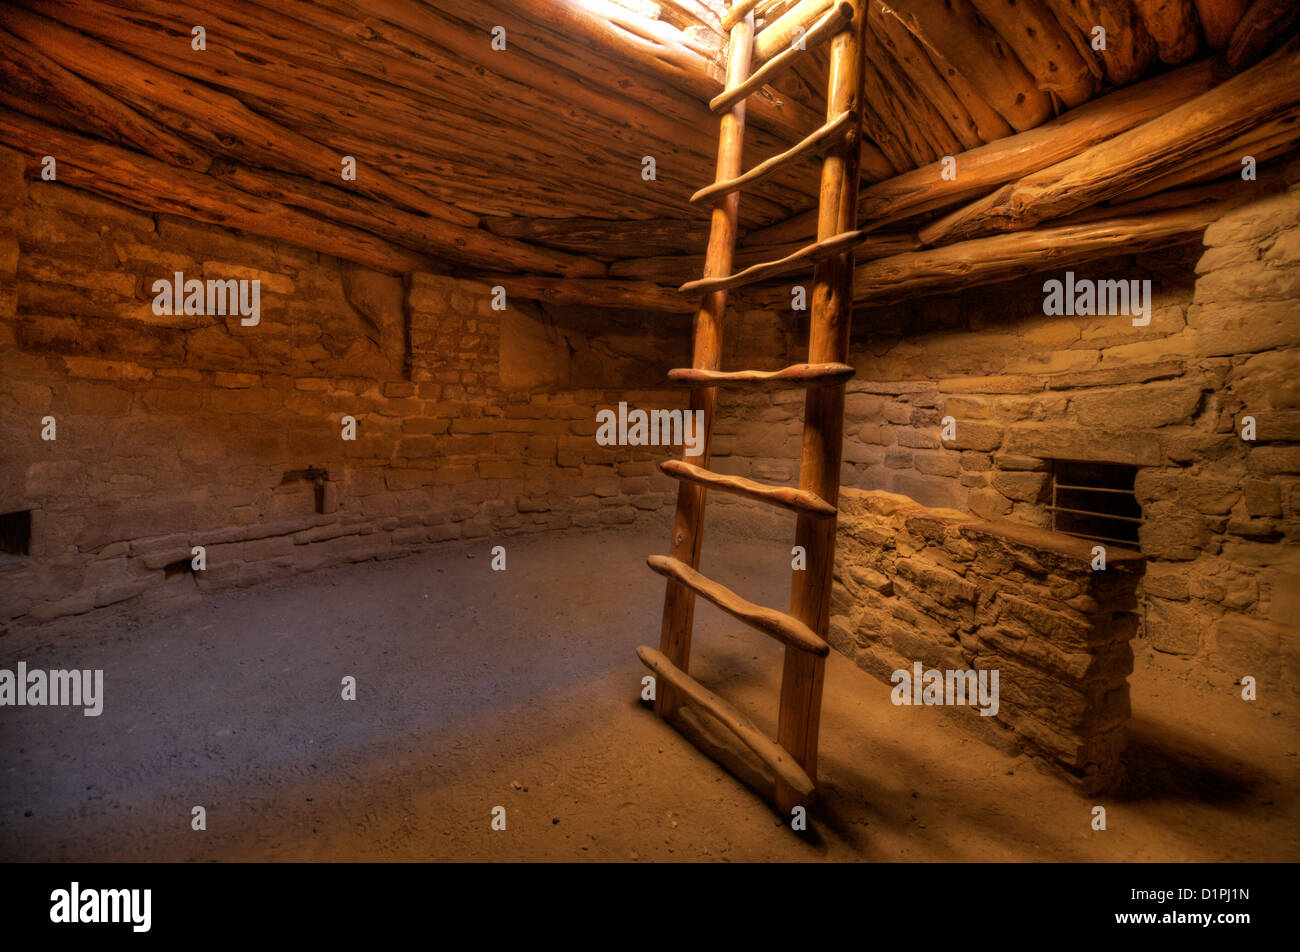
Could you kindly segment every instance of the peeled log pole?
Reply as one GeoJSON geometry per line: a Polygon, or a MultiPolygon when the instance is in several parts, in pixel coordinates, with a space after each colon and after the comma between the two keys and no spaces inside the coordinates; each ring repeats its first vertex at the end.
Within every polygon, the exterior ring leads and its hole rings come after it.
{"type": "Polygon", "coordinates": [[[1204,32],[1207,44],[1211,49],[1218,50],[1226,49],[1237,26],[1247,12],[1250,0],[1193,0],[1204,32]]]}
{"type": "Polygon", "coordinates": [[[882,304],[914,296],[959,290],[973,286],[998,282],[1063,265],[1169,246],[1193,239],[1239,201],[1193,206],[1155,214],[1117,218],[1083,224],[1043,228],[971,240],[920,252],[879,259],[856,268],[853,300],[860,305],[882,304]]]}
{"type": "MultiPolygon", "coordinates": [[[[778,719],[777,743],[794,756],[811,779],[817,776],[818,744],[825,665],[822,659],[788,647],[784,656],[778,719]]],[[[845,398],[843,386],[830,386],[806,392],[799,488],[837,507],[843,448],[845,398]]],[[[808,352],[808,363],[847,363],[852,313],[853,252],[846,251],[819,261],[813,273],[808,352]]],[[[793,572],[789,613],[822,638],[828,634],[837,521],[800,516],[796,521],[795,542],[805,552],[805,570],[793,572]]],[[[819,241],[856,229],[859,178],[857,146],[852,145],[828,153],[822,166],[817,237],[819,241]]],[[[863,0],[857,0],[856,30],[842,32],[832,42],[827,97],[828,117],[852,107],[861,119],[865,109],[864,82],[866,19],[863,0]]],[[[774,793],[777,805],[786,815],[802,799],[800,793],[778,780],[774,793]]]]}
{"type": "Polygon", "coordinates": [[[1209,181],[1228,174],[1241,172],[1243,157],[1250,156],[1259,166],[1274,157],[1290,151],[1300,140],[1300,109],[1295,109],[1284,116],[1259,126],[1207,153],[1201,153],[1171,170],[1164,175],[1116,196],[1125,202],[1159,194],[1189,184],[1209,181]]]}
{"type": "Polygon", "coordinates": [[[729,33],[730,29],[743,20],[746,14],[754,10],[762,0],[736,0],[722,17],[720,25],[724,32],[729,33]]]}
{"type": "Polygon", "coordinates": [[[751,69],[755,69],[791,46],[801,30],[806,31],[835,4],[838,0],[802,0],[784,14],[764,27],[756,36],[751,62],[751,69]]]}
{"type": "MultiPolygon", "coordinates": [[[[340,153],[254,113],[235,98],[118,52],[76,31],[13,7],[0,7],[0,24],[42,52],[147,115],[167,116],[171,121],[158,120],[164,125],[181,124],[190,135],[200,135],[205,145],[217,152],[256,164],[298,168],[325,185],[341,180],[340,153]]],[[[475,227],[478,217],[435,199],[374,169],[365,170],[352,184],[357,190],[380,200],[387,200],[464,227],[475,227]]]]}
{"type": "MultiPolygon", "coordinates": [[[[817,657],[829,656],[829,644],[801,621],[785,613],[750,602],[728,588],[676,559],[660,555],[650,555],[646,561],[653,571],[689,588],[727,613],[788,646],[817,657]]],[[[750,480],[718,474],[678,461],[667,461],[664,472],[676,479],[698,483],[706,482],[715,488],[725,484],[731,492],[743,493],[751,498],[758,498],[755,488],[761,485],[750,480]]],[[[833,518],[835,510],[818,497],[795,490],[782,501],[784,509],[800,505],[800,511],[815,511],[818,519],[833,518]]],[[[784,487],[761,487],[770,490],[779,490],[784,487]]],[[[774,499],[768,498],[764,500],[776,504],[774,499]]]]}
{"type": "Polygon", "coordinates": [[[851,365],[836,363],[817,364],[803,363],[789,366],[778,371],[765,371],[749,370],[725,372],[680,368],[670,370],[668,376],[670,382],[691,387],[725,386],[729,389],[763,390],[788,389],[807,389],[843,384],[857,372],[851,365]]]}
{"type": "MultiPolygon", "coordinates": [[[[641,220],[582,218],[545,219],[512,216],[484,218],[483,227],[494,234],[567,250],[575,253],[600,257],[625,258],[647,255],[690,254],[708,240],[709,222],[674,219],[645,219],[641,220]]],[[[693,271],[698,272],[703,261],[702,255],[693,271]]]]}
{"type": "MultiPolygon", "coordinates": [[[[956,155],[958,174],[954,180],[942,179],[942,165],[937,162],[863,189],[859,204],[859,217],[872,227],[929,208],[976,196],[1052,165],[1145,122],[1156,120],[1172,109],[1209,90],[1229,74],[1217,58],[1193,64],[1108,95],[1070,111],[1039,127],[956,155]]],[[[750,234],[745,243],[794,241],[813,232],[815,214],[806,213],[750,234]]]]}
{"type": "Polygon", "coordinates": [[[1292,27],[1300,17],[1300,4],[1293,0],[1256,0],[1235,28],[1226,54],[1229,64],[1235,68],[1252,61],[1266,50],[1276,37],[1280,36],[1292,27]]]}
{"type": "Polygon", "coordinates": [[[394,246],[369,233],[326,222],[279,203],[248,194],[200,173],[181,169],[131,151],[37,122],[21,114],[0,108],[0,141],[27,155],[55,154],[59,158],[58,182],[100,194],[145,211],[167,213],[240,230],[352,261],[392,275],[432,269],[428,258],[394,246]]]}
{"type": "Polygon", "coordinates": [[[1122,86],[1134,81],[1145,73],[1155,55],[1155,44],[1136,11],[1126,0],[1045,0],[1083,57],[1090,58],[1111,85],[1122,86]],[[1094,29],[1099,26],[1105,30],[1106,44],[1102,52],[1092,47],[1094,29]]]}
{"type": "MultiPolygon", "coordinates": [[[[974,119],[961,101],[940,75],[929,58],[902,24],[895,20],[895,31],[887,31],[877,3],[868,3],[868,31],[888,53],[940,115],[961,144],[963,150],[973,148],[985,141],[980,136],[974,119]]],[[[1003,134],[1009,134],[1011,130],[1008,125],[1003,134]]]]}
{"type": "MultiPolygon", "coordinates": [[[[621,260],[611,262],[608,276],[616,278],[635,278],[677,284],[685,277],[700,273],[704,262],[703,255],[683,255],[621,260]]],[[[800,270],[806,262],[818,260],[815,252],[809,250],[816,242],[801,241],[772,246],[759,246],[736,249],[733,265],[743,270],[779,259],[787,260],[788,269],[773,269],[766,272],[765,278],[800,270]],[[807,252],[799,257],[792,257],[800,252],[807,252]]],[[[912,230],[855,232],[857,239],[848,239],[839,248],[853,247],[857,258],[864,260],[920,249],[922,245],[912,230]]],[[[741,281],[736,287],[750,282],[741,281]]]]}
{"type": "Polygon", "coordinates": [[[1049,96],[1038,88],[1033,78],[1016,57],[997,42],[998,35],[983,24],[968,0],[913,0],[905,5],[900,4],[892,11],[903,21],[922,44],[935,50],[971,83],[985,100],[992,105],[1011,126],[1020,131],[1037,126],[1051,117],[1052,109],[1049,96]]]}
{"type": "Polygon", "coordinates": [[[834,120],[823,125],[790,149],[771,157],[734,179],[704,187],[691,196],[690,202],[694,203],[715,195],[737,190],[774,172],[786,164],[808,153],[813,153],[844,128],[853,118],[853,113],[847,110],[834,120]]]}
{"type": "Polygon", "coordinates": [[[1175,64],[1182,63],[1192,58],[1200,47],[1202,38],[1196,13],[1191,0],[1133,0],[1134,5],[1155,43],[1159,57],[1164,63],[1175,64]]]}
{"type": "MultiPolygon", "coordinates": [[[[624,88],[629,77],[645,76],[647,80],[657,80],[689,94],[693,99],[706,100],[717,91],[717,73],[703,56],[696,56],[693,63],[679,50],[668,60],[658,57],[655,45],[642,42],[597,16],[584,11],[581,4],[574,2],[556,3],[551,0],[499,0],[493,7],[503,12],[516,12],[546,34],[532,52],[591,82],[601,81],[592,69],[605,71],[605,81],[599,83],[602,90],[624,88]],[[593,49],[602,51],[601,56],[592,56],[593,49]]],[[[754,121],[795,142],[812,123],[810,110],[788,101],[778,108],[758,99],[751,106],[754,121]]],[[[435,0],[434,5],[446,9],[451,17],[463,17],[463,1],[435,0]]],[[[437,43],[438,35],[435,31],[431,37],[437,43]]]]}
{"type": "Polygon", "coordinates": [[[903,169],[908,169],[934,161],[942,154],[924,134],[908,106],[895,95],[874,58],[869,53],[864,74],[863,96],[867,106],[865,117],[868,129],[893,163],[903,169]]]}
{"type": "Polygon", "coordinates": [[[511,273],[523,271],[574,277],[603,277],[607,270],[603,263],[584,257],[534,246],[480,229],[463,229],[335,188],[323,186],[309,179],[247,167],[222,159],[215,162],[209,174],[242,191],[306,210],[326,220],[333,220],[374,233],[394,243],[427,254],[469,265],[511,273]]]}
{"type": "MultiPolygon", "coordinates": [[[[688,671],[696,594],[687,586],[671,580],[667,581],[661,627],[660,649],[669,662],[688,671]]],[[[678,489],[670,548],[671,558],[694,569],[700,562],[706,490],[694,484],[682,481],[678,489]]],[[[713,291],[700,297],[693,330],[692,368],[715,371],[720,367],[727,291],[713,291]]],[[[723,276],[731,272],[738,222],[740,194],[732,191],[714,204],[704,272],[705,277],[723,276]]],[[[741,174],[746,120],[746,101],[741,100],[720,120],[716,181],[731,180],[741,174]]],[[[752,12],[731,30],[727,66],[727,87],[739,85],[750,72],[754,33],[754,18],[752,12]]],[[[711,456],[713,419],[717,402],[717,388],[701,388],[690,391],[689,410],[703,425],[703,443],[693,462],[707,468],[711,456]]],[[[666,718],[678,704],[672,690],[661,690],[656,695],[655,712],[666,718]]]]}
{"type": "Polygon", "coordinates": [[[1266,122],[1284,116],[1300,104],[1300,83],[1295,82],[1300,66],[1300,41],[1294,40],[1266,60],[1160,117],[1028,176],[935,222],[920,231],[922,242],[932,246],[997,232],[1023,229],[1091,205],[1139,185],[1266,122]]]}
{"type": "Polygon", "coordinates": [[[881,0],[868,0],[868,26],[919,86],[924,89],[936,108],[945,116],[956,135],[970,148],[1012,134],[1012,128],[996,111],[953,73],[951,78],[947,77],[894,11],[881,0]]]}
{"type": "Polygon", "coordinates": [[[888,101],[891,114],[897,117],[890,124],[912,130],[928,146],[923,161],[927,163],[941,156],[959,154],[966,146],[951,130],[944,118],[929,101],[924,91],[919,88],[909,73],[901,67],[869,28],[864,34],[866,55],[882,85],[873,89],[871,81],[867,82],[868,109],[882,111],[881,97],[888,101]]]}
{"type": "Polygon", "coordinates": [[[210,165],[211,157],[168,130],[111,97],[41,53],[7,31],[0,30],[0,82],[23,97],[38,102],[41,107],[58,110],[66,119],[73,120],[112,141],[164,159],[174,165],[202,172],[210,165]]]}
{"type": "Polygon", "coordinates": [[[1069,107],[1075,107],[1089,100],[1094,93],[1094,76],[1052,13],[1038,0],[971,0],[977,10],[1008,43],[1037,82],[1038,88],[1056,94],[1069,107]]]}
{"type": "Polygon", "coordinates": [[[748,76],[743,82],[727,88],[710,101],[710,110],[721,113],[751,95],[790,66],[801,53],[806,53],[838,31],[852,15],[852,4],[846,0],[840,0],[800,38],[800,46],[793,45],[782,50],[748,76]]]}
{"type": "MultiPolygon", "coordinates": [[[[782,258],[756,263],[728,277],[697,279],[679,287],[680,292],[699,292],[705,290],[724,290],[743,286],[802,269],[806,264],[821,261],[828,257],[861,247],[869,243],[895,250],[900,243],[907,247],[919,247],[920,243],[912,234],[900,232],[876,235],[859,230],[854,230],[802,246],[782,258]]],[[[879,252],[871,257],[882,256],[879,252]]]]}

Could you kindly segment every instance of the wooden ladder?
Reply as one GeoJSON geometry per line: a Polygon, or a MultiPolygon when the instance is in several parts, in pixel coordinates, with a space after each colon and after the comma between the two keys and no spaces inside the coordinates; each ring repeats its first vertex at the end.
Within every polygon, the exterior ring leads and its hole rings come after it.
{"type": "Polygon", "coordinates": [[[670,371],[670,379],[691,388],[689,408],[703,413],[704,434],[700,453],[660,464],[666,474],[680,481],[669,556],[650,556],[649,567],[668,578],[659,651],[641,645],[637,655],[656,675],[655,710],[726,766],[743,775],[746,764],[683,716],[683,708],[701,708],[758,758],[772,775],[747,776],[785,814],[814,800],[819,723],[831,593],[844,412],[844,384],[853,373],[848,357],[863,99],[863,0],[804,0],[768,28],[803,35],[751,73],[755,9],[763,0],[738,0],[722,22],[731,32],[725,89],[710,105],[722,114],[716,181],[691,199],[714,201],[703,279],[685,284],[681,290],[703,292],[695,323],[692,367],[670,371]],[[797,513],[796,542],[806,553],[806,569],[795,571],[789,613],[754,604],[698,572],[707,489],[733,493],[797,513]],[[799,488],[770,486],[708,470],[718,387],[806,389],[799,488]],[[696,594],[785,644],[777,738],[774,743],[739,711],[691,677],[688,672],[696,594]],[[719,370],[727,290],[815,261],[808,362],[773,372],[719,370]],[[822,151],[817,240],[789,257],[731,274],[741,189],[790,162],[822,151]],[[824,42],[831,43],[826,123],[794,147],[741,174],[746,99],[801,55],[824,42]]]}

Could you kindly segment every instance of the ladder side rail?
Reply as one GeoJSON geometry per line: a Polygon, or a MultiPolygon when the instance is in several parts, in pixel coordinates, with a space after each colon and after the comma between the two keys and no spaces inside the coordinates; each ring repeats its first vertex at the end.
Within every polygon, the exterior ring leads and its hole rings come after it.
{"type": "MultiPolygon", "coordinates": [[[[832,39],[827,109],[828,120],[847,109],[855,110],[858,119],[839,148],[828,152],[823,162],[817,236],[820,240],[855,230],[863,101],[865,0],[854,0],[855,15],[851,26],[832,39]]],[[[817,750],[825,660],[787,647],[785,653],[778,720],[778,743],[795,757],[809,777],[816,781],[817,750]]],[[[832,506],[837,506],[843,449],[844,387],[840,385],[807,390],[799,488],[816,494],[832,506]]],[[[821,260],[814,271],[808,362],[813,363],[847,363],[852,311],[853,252],[849,249],[821,260]]],[[[798,517],[795,542],[806,551],[806,570],[794,572],[790,613],[824,639],[828,631],[837,520],[798,517]]],[[[804,801],[797,791],[777,778],[776,804],[784,813],[804,801]]]]}
{"type": "MultiPolygon", "coordinates": [[[[688,672],[694,609],[694,591],[671,579],[667,581],[659,651],[682,672],[688,672]]],[[[699,567],[706,489],[698,484],[682,481],[679,486],[670,547],[671,556],[694,569],[699,567]]],[[[706,278],[730,274],[737,233],[740,193],[732,192],[720,197],[714,206],[704,268],[706,278]]],[[[706,291],[695,319],[692,367],[704,370],[718,370],[721,360],[723,320],[727,298],[726,290],[706,291]]],[[[742,170],[746,104],[742,98],[720,119],[719,148],[715,179],[720,182],[736,178],[742,170]]],[[[754,37],[754,17],[752,11],[731,29],[726,81],[729,90],[744,83],[748,76],[754,37]]],[[[703,440],[699,456],[683,452],[683,461],[707,468],[710,460],[713,419],[717,401],[718,387],[701,387],[690,391],[689,412],[703,414],[703,440]]],[[[656,690],[655,711],[661,716],[669,715],[677,704],[673,688],[665,683],[656,690]]]]}

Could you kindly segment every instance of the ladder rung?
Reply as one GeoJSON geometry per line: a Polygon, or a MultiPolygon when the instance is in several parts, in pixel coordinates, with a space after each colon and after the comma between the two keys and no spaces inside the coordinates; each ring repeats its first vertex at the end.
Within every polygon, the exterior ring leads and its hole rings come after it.
{"type": "Polygon", "coordinates": [[[770,486],[739,476],[719,474],[679,460],[671,460],[660,463],[660,469],[671,478],[692,482],[713,489],[760,501],[813,518],[834,518],[837,514],[837,509],[815,494],[807,491],[785,486],[770,486]]]}
{"type": "Polygon", "coordinates": [[[756,24],[760,17],[763,21],[763,28],[756,33],[751,53],[750,68],[754,69],[789,46],[839,0],[774,0],[756,12],[756,24]]]}
{"type": "Polygon", "coordinates": [[[676,666],[660,652],[647,646],[638,646],[637,651],[639,659],[653,672],[690,701],[707,712],[729,730],[779,777],[802,797],[809,797],[815,788],[813,782],[787,751],[760,731],[743,713],[676,666]]]}
{"type": "Polygon", "coordinates": [[[855,374],[855,369],[850,365],[839,363],[804,363],[790,366],[778,371],[747,370],[727,372],[694,368],[676,368],[669,371],[668,377],[671,382],[694,388],[722,385],[744,389],[780,389],[815,388],[842,384],[855,374]]]}
{"type": "Polygon", "coordinates": [[[683,293],[697,292],[710,293],[755,283],[769,277],[796,270],[805,261],[818,261],[850,249],[866,241],[870,236],[870,232],[863,230],[853,230],[805,245],[786,257],[772,261],[758,263],[729,276],[697,279],[683,284],[678,290],[683,293]]]}
{"type": "Polygon", "coordinates": [[[774,79],[776,75],[791,65],[797,55],[830,38],[852,19],[853,5],[848,0],[838,3],[801,37],[801,46],[791,45],[770,59],[750,75],[743,83],[725,90],[710,102],[710,109],[715,112],[724,112],[774,79]]]}
{"type": "Polygon", "coordinates": [[[657,573],[672,579],[689,588],[729,614],[789,646],[794,647],[819,657],[826,657],[829,653],[829,645],[801,621],[785,613],[749,602],[719,583],[709,579],[693,568],[670,556],[652,555],[647,560],[648,565],[657,573]]]}
{"type": "Polygon", "coordinates": [[[740,176],[723,182],[717,182],[696,192],[689,201],[694,203],[716,195],[729,193],[766,176],[808,152],[816,150],[853,121],[855,113],[851,110],[846,110],[834,119],[822,126],[791,148],[766,160],[740,176]]]}

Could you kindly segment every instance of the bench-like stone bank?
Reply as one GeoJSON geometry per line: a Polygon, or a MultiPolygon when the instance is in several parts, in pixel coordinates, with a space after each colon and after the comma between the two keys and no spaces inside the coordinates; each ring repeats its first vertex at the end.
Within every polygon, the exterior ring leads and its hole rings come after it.
{"type": "MultiPolygon", "coordinates": [[[[1098,543],[1018,523],[987,521],[955,510],[923,507],[904,495],[848,489],[841,492],[836,570],[829,641],[869,672],[888,681],[896,670],[912,672],[916,662],[939,671],[998,670],[999,696],[996,715],[981,718],[973,705],[965,710],[988,739],[1013,744],[1045,759],[1087,796],[1114,790],[1121,780],[1133,655],[1129,643],[1138,630],[1136,591],[1145,563],[1137,552],[1106,545],[1104,569],[1096,569],[1098,543]]],[[[899,705],[900,718],[920,713],[899,705]]]]}

